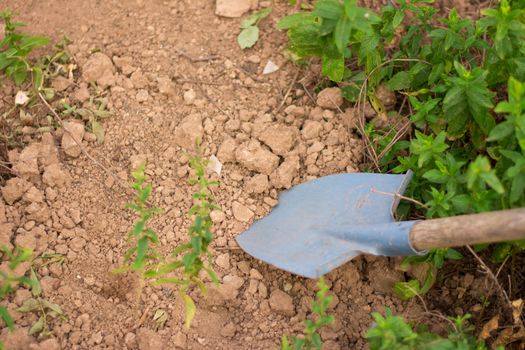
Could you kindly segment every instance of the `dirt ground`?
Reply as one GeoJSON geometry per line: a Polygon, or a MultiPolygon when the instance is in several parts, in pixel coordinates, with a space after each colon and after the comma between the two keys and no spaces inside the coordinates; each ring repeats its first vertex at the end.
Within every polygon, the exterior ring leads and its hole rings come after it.
{"type": "MultiPolygon", "coordinates": [[[[90,94],[80,74],[91,66],[109,64],[105,92],[111,116],[104,121],[106,137],[102,146],[94,142],[91,134],[84,135],[84,146],[96,163],[78,150],[65,152],[61,138],[63,131],[25,137],[28,145],[23,151],[9,153],[11,163],[32,167],[31,154],[38,159],[37,170],[4,186],[3,222],[12,224],[11,241],[34,248],[37,253],[60,253],[66,257],[63,263],[55,262],[38,270],[46,298],[62,307],[68,319],[50,323],[56,340],[46,341],[25,335],[37,316],[20,314],[14,311],[30,294],[26,289],[16,292],[8,305],[19,327],[13,336],[1,335],[13,349],[278,349],[282,335],[300,333],[316,289],[315,282],[279,271],[246,255],[238,247],[233,238],[270,211],[282,189],[326,174],[357,171],[363,155],[363,141],[347,130],[340,109],[318,107],[312,78],[317,76],[316,66],[308,70],[294,66],[280,53],[286,44],[286,35],[275,30],[275,22],[293,8],[280,1],[269,18],[261,23],[261,37],[255,48],[241,51],[236,42],[240,20],[215,16],[215,2],[208,0],[143,1],[139,0],[82,1],[76,0],[30,1],[3,0],[1,5],[19,13],[17,19],[28,24],[24,31],[57,39],[66,33],[74,42],[69,48],[78,66],[75,81],[60,93],[74,101],[86,101],[90,94]],[[183,309],[172,287],[145,287],[139,307],[134,306],[136,281],[133,276],[115,277],[110,271],[118,266],[128,245],[127,235],[136,217],[124,206],[133,196],[126,186],[131,168],[146,159],[148,180],[155,185],[151,203],[165,210],[153,223],[166,253],[185,240],[189,220],[185,214],[191,205],[192,188],[187,184],[189,168],[184,154],[196,135],[201,137],[204,156],[216,155],[224,165],[215,194],[223,213],[214,213],[216,239],[213,243],[214,267],[223,286],[211,290],[207,298],[198,297],[196,318],[190,331],[183,327],[183,309]],[[165,325],[156,332],[153,315],[163,309],[169,317],[165,325]],[[269,59],[281,68],[276,72],[264,76],[261,72],[269,59]],[[272,139],[271,133],[279,131],[287,138],[272,139]],[[118,175],[116,179],[101,168],[97,162],[118,175]],[[247,158],[235,157],[240,149],[247,158]]],[[[389,307],[396,314],[415,315],[423,310],[416,300],[404,302],[390,294],[393,282],[404,278],[394,259],[360,257],[326,276],[334,298],[331,310],[337,322],[321,332],[325,349],[366,349],[365,333],[372,323],[370,313],[389,307]]],[[[2,86],[3,109],[10,105],[15,90],[8,85],[2,86]]]]}

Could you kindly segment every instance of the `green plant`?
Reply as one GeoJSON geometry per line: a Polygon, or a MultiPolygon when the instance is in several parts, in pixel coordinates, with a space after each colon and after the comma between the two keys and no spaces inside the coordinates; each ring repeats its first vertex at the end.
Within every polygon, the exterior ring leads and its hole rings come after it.
{"type": "Polygon", "coordinates": [[[4,29],[5,35],[3,39],[0,43],[0,71],[5,73],[7,77],[12,78],[17,85],[21,85],[26,79],[29,73],[32,73],[33,81],[36,87],[41,79],[41,69],[33,69],[27,58],[27,57],[35,48],[47,45],[50,39],[43,37],[31,36],[18,32],[17,28],[24,25],[19,22],[12,22],[13,13],[8,10],[0,12],[0,16],[4,23],[4,29]]]}
{"type": "MultiPolygon", "coordinates": [[[[340,82],[344,97],[360,106],[369,102],[378,115],[389,116],[377,95],[378,86],[385,85],[403,101],[395,106],[411,122],[413,132],[407,134],[409,139],[396,140],[391,130],[381,130],[368,124],[361,132],[370,139],[375,149],[371,155],[377,171],[401,173],[411,171],[415,174],[405,194],[415,202],[402,204],[398,211],[400,217],[412,216],[432,218],[525,206],[525,114],[524,109],[525,77],[525,11],[520,1],[503,0],[493,9],[484,9],[480,19],[461,18],[456,9],[451,9],[446,18],[437,18],[435,8],[429,5],[430,1],[414,1],[398,0],[381,8],[377,13],[357,6],[355,0],[317,0],[313,11],[296,13],[281,20],[277,28],[288,30],[289,48],[299,61],[311,56],[321,57],[322,73],[335,82],[340,82]],[[502,101],[506,92],[509,100],[502,101]]],[[[441,268],[445,259],[461,259],[461,254],[454,250],[437,250],[424,257],[408,258],[406,263],[427,263],[428,271],[425,280],[397,284],[396,290],[403,298],[426,292],[435,281],[435,268],[441,268]]],[[[494,246],[492,257],[496,263],[525,248],[524,241],[500,243],[494,246]]]]}
{"type": "Polygon", "coordinates": [[[41,297],[42,289],[39,281],[33,268],[31,268],[30,278],[31,282],[31,292],[33,297],[25,300],[21,307],[18,308],[17,311],[23,313],[35,311],[40,314],[39,318],[32,326],[29,331],[29,335],[38,334],[43,337],[47,337],[53,334],[48,327],[48,322],[50,318],[53,319],[57,318],[62,320],[66,320],[64,313],[59,305],[52,303],[41,297]]]}
{"type": "MultiPolygon", "coordinates": [[[[390,309],[386,308],[384,317],[377,312],[371,313],[375,323],[369,330],[367,336],[369,344],[371,350],[388,350],[392,349],[399,350],[469,350],[473,349],[480,350],[489,350],[483,341],[479,341],[471,334],[473,330],[473,326],[466,326],[466,321],[470,318],[469,314],[453,318],[449,318],[453,327],[449,332],[447,338],[443,338],[427,331],[422,325],[415,331],[412,326],[406,323],[402,317],[393,315],[390,309]]],[[[504,347],[498,347],[497,350],[502,350],[504,347]]]]}
{"type": "Polygon", "coordinates": [[[122,266],[113,271],[116,273],[121,273],[127,271],[134,271],[138,273],[140,284],[139,282],[138,296],[140,296],[146,279],[146,271],[155,267],[161,257],[152,246],[158,244],[159,240],[155,231],[148,226],[148,222],[156,215],[161,213],[161,209],[150,206],[147,202],[150,196],[152,189],[151,185],[145,183],[145,169],[146,163],[142,163],[130,173],[134,180],[131,186],[135,193],[134,202],[126,206],[138,214],[139,218],[135,223],[128,235],[128,240],[133,241],[134,245],[125,252],[122,266]]]}
{"type": "Polygon", "coordinates": [[[321,339],[318,333],[319,329],[325,326],[332,324],[334,321],[334,315],[327,315],[327,310],[333,298],[327,294],[329,289],[324,280],[324,278],[320,278],[317,284],[319,290],[316,295],[316,299],[312,303],[312,311],[316,320],[304,320],[304,337],[299,337],[295,336],[291,337],[292,344],[290,344],[287,336],[283,336],[282,341],[282,350],[288,350],[315,349],[320,350],[322,345],[321,339]]]}
{"type": "Polygon", "coordinates": [[[254,13],[242,21],[240,25],[241,31],[237,39],[239,46],[243,49],[251,47],[258,41],[259,37],[259,30],[258,25],[260,21],[268,16],[272,11],[272,7],[268,7],[254,13]]]}
{"type": "Polygon", "coordinates": [[[189,180],[189,184],[198,188],[192,196],[195,204],[188,210],[188,215],[194,220],[188,231],[189,242],[179,246],[172,251],[170,259],[158,265],[155,269],[148,272],[148,277],[156,278],[156,283],[172,283],[180,286],[179,292],[184,303],[186,311],[185,325],[189,328],[196,312],[196,308],[193,300],[189,293],[191,285],[196,285],[203,295],[207,293],[207,289],[200,276],[203,269],[214,283],[218,283],[218,279],[212,269],[212,256],[208,248],[213,239],[212,227],[213,223],[210,216],[211,211],[218,208],[214,202],[211,187],[217,186],[219,182],[209,180],[206,175],[208,160],[203,158],[199,151],[196,155],[189,157],[189,163],[195,174],[189,180]],[[163,277],[167,274],[174,272],[182,268],[183,278],[171,277],[163,277]]]}
{"type": "Polygon", "coordinates": [[[210,188],[219,184],[215,181],[210,181],[206,176],[206,168],[208,161],[198,154],[189,158],[189,163],[195,174],[189,181],[190,185],[195,185],[199,189],[193,194],[194,204],[187,213],[194,220],[188,231],[190,241],[175,248],[167,259],[156,252],[152,245],[158,244],[158,237],[154,230],[148,227],[147,222],[162,211],[158,208],[149,206],[147,202],[152,190],[152,185],[145,184],[144,163],[131,173],[135,181],[132,186],[136,193],[134,203],[127,206],[139,214],[139,219],[129,234],[129,239],[134,240],[136,244],[126,252],[122,266],[114,271],[118,273],[130,270],[138,272],[140,281],[139,296],[146,279],[156,284],[174,284],[179,286],[179,293],[185,305],[186,315],[185,325],[189,328],[196,312],[196,306],[189,293],[192,286],[197,286],[203,294],[207,294],[207,289],[200,276],[201,271],[205,271],[214,282],[218,284],[218,280],[212,269],[211,262],[212,256],[208,248],[214,237],[211,231],[213,223],[210,216],[211,211],[218,208],[214,203],[213,197],[210,188]],[[184,277],[177,277],[181,272],[184,277]]]}
{"type": "MultiPolygon", "coordinates": [[[[16,270],[18,266],[23,263],[31,261],[32,251],[29,249],[16,247],[12,250],[2,245],[0,248],[1,255],[6,264],[5,268],[0,269],[0,300],[4,300],[7,296],[15,291],[19,285],[23,285],[32,286],[32,280],[24,275],[19,275],[16,270]]],[[[0,318],[5,324],[10,331],[12,331],[14,326],[13,320],[6,307],[1,305],[0,306],[0,318]]],[[[3,349],[3,345],[0,341],[0,349],[3,349]]]]}

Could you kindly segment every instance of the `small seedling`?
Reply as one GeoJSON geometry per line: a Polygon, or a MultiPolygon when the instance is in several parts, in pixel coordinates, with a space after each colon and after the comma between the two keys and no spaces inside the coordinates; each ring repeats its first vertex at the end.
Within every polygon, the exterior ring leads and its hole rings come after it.
{"type": "MultiPolygon", "coordinates": [[[[139,297],[146,279],[156,284],[174,284],[179,286],[179,293],[184,304],[186,313],[185,325],[189,328],[196,312],[195,303],[189,294],[190,288],[195,285],[206,295],[207,289],[199,274],[204,270],[214,282],[219,283],[217,278],[211,267],[211,254],[208,249],[213,237],[211,230],[213,223],[210,216],[211,211],[218,208],[214,203],[213,197],[210,188],[219,184],[215,181],[210,181],[206,176],[208,161],[201,156],[200,152],[195,156],[190,157],[190,165],[196,174],[189,181],[190,185],[196,185],[199,189],[192,196],[195,202],[187,214],[194,220],[188,231],[190,242],[179,246],[173,250],[168,260],[161,256],[153,249],[152,245],[158,244],[158,237],[154,230],[147,226],[147,222],[162,211],[158,208],[149,206],[147,202],[152,190],[151,185],[145,183],[145,163],[131,173],[135,181],[132,186],[136,193],[134,203],[127,206],[139,214],[139,219],[129,234],[129,239],[136,243],[125,253],[123,266],[115,270],[116,273],[132,270],[138,273],[140,281],[139,297]],[[182,278],[171,277],[180,273],[184,274],[182,278]]],[[[154,320],[163,323],[164,318],[161,314],[155,315],[159,316],[154,320]]]]}
{"type": "MultiPolygon", "coordinates": [[[[398,350],[429,349],[468,349],[487,350],[489,349],[482,340],[478,341],[472,334],[473,326],[466,326],[466,322],[471,316],[467,314],[463,316],[458,316],[453,318],[449,318],[453,326],[449,331],[447,338],[443,338],[437,335],[430,333],[424,326],[420,326],[418,330],[414,331],[411,325],[407,324],[402,317],[393,315],[390,309],[386,308],[384,317],[377,312],[371,313],[375,323],[373,327],[369,329],[367,336],[369,342],[370,350],[387,350],[394,349],[398,350]]],[[[499,347],[495,350],[503,350],[503,347],[499,347]]]]}
{"type": "Polygon", "coordinates": [[[4,29],[5,35],[3,39],[0,43],[0,72],[3,72],[8,77],[13,79],[16,85],[20,86],[26,79],[29,73],[32,73],[33,81],[36,87],[42,79],[42,73],[41,69],[33,69],[27,58],[27,57],[35,48],[47,45],[50,39],[43,37],[31,36],[18,32],[17,28],[24,25],[19,22],[12,22],[13,13],[8,10],[0,12],[0,17],[4,23],[4,29]]]}
{"type": "Polygon", "coordinates": [[[58,319],[65,320],[66,318],[64,313],[59,305],[52,303],[41,297],[42,289],[39,281],[33,268],[31,268],[30,278],[31,282],[31,292],[33,297],[24,301],[21,307],[16,310],[22,313],[33,312],[37,312],[40,316],[38,320],[32,325],[29,331],[29,335],[38,334],[43,337],[47,337],[52,335],[52,333],[49,329],[48,325],[49,319],[58,319]]]}
{"type": "Polygon", "coordinates": [[[189,163],[194,172],[194,176],[189,181],[189,185],[195,185],[199,188],[192,196],[195,203],[189,210],[188,215],[193,218],[193,222],[188,231],[190,242],[179,246],[171,253],[171,259],[145,274],[156,279],[156,283],[168,283],[180,285],[179,293],[184,303],[186,312],[185,325],[189,328],[196,312],[195,304],[188,291],[192,285],[196,285],[203,295],[207,293],[207,289],[200,277],[201,270],[205,271],[214,283],[218,283],[218,279],[212,269],[211,254],[208,249],[213,237],[211,230],[213,223],[210,216],[211,211],[218,208],[214,203],[213,195],[210,188],[218,185],[218,182],[209,180],[206,175],[208,160],[203,158],[199,151],[196,156],[190,156],[189,163]],[[184,278],[162,277],[169,273],[175,272],[182,268],[184,278]]]}
{"type": "MultiPolygon", "coordinates": [[[[16,270],[19,265],[23,263],[31,261],[32,250],[19,247],[15,247],[12,251],[5,246],[0,246],[0,252],[3,259],[7,264],[0,269],[0,300],[2,301],[7,298],[7,296],[15,291],[21,285],[32,286],[32,280],[24,275],[17,275],[16,270]]],[[[14,322],[6,307],[0,304],[0,318],[5,324],[10,331],[12,331],[14,327],[14,322]]],[[[0,349],[4,348],[3,345],[0,341],[0,349]]]]}
{"type": "Polygon", "coordinates": [[[134,202],[126,206],[139,215],[139,218],[128,235],[128,240],[133,241],[134,245],[128,249],[124,256],[123,265],[113,272],[119,273],[131,270],[138,273],[141,281],[141,287],[139,291],[139,296],[142,291],[145,277],[144,275],[145,271],[158,262],[159,256],[152,246],[158,244],[159,241],[156,232],[148,226],[148,222],[156,215],[161,213],[161,209],[150,206],[147,202],[150,196],[152,189],[151,185],[145,183],[145,175],[144,173],[146,164],[142,163],[139,167],[131,172],[134,181],[131,186],[135,192],[134,202]]]}
{"type": "Polygon", "coordinates": [[[320,350],[322,346],[321,338],[318,332],[320,328],[330,325],[334,322],[334,315],[327,315],[327,310],[333,298],[327,294],[329,289],[324,280],[324,278],[320,278],[317,284],[319,290],[317,293],[316,298],[312,303],[312,309],[315,319],[314,321],[310,320],[305,320],[304,337],[299,337],[295,336],[291,337],[291,345],[287,336],[283,336],[282,341],[282,350],[308,350],[313,349],[320,350]]]}
{"type": "Polygon", "coordinates": [[[242,21],[240,25],[241,31],[237,39],[239,46],[243,49],[252,47],[258,41],[259,37],[259,30],[258,25],[260,21],[268,16],[272,11],[272,7],[268,7],[254,13],[242,21]]]}

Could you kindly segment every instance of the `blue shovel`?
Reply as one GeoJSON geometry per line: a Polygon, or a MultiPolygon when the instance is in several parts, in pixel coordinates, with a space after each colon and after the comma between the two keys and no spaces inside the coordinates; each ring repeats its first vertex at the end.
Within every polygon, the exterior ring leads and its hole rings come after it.
{"type": "Polygon", "coordinates": [[[254,223],[248,230],[237,236],[236,240],[242,249],[254,257],[291,273],[310,278],[317,278],[340,266],[360,254],[369,254],[385,256],[403,256],[423,254],[430,249],[525,239],[525,208],[419,221],[395,221],[393,215],[400,198],[411,178],[411,173],[398,175],[387,174],[350,173],[326,176],[298,185],[280,194],[278,204],[269,215],[254,223]]]}

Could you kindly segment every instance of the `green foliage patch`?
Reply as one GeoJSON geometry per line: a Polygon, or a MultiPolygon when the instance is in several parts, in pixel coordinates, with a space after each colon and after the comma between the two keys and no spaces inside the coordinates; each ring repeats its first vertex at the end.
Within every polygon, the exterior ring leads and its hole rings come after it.
{"type": "MultiPolygon", "coordinates": [[[[418,205],[405,203],[398,208],[400,216],[414,215],[432,218],[498,210],[525,206],[525,2],[515,0],[503,0],[493,8],[482,10],[480,19],[462,18],[453,7],[446,18],[439,17],[431,0],[398,0],[381,8],[377,13],[357,5],[355,0],[317,0],[312,12],[299,12],[283,18],[277,28],[287,30],[290,50],[299,61],[312,56],[322,59],[322,72],[333,81],[339,83],[347,100],[363,105],[366,101],[380,114],[386,115],[384,106],[376,94],[378,87],[384,85],[397,94],[399,111],[411,125],[411,132],[401,139],[395,137],[395,130],[382,130],[368,123],[362,131],[376,146],[375,154],[381,155],[377,162],[376,171],[400,173],[412,171],[414,176],[406,192],[418,205]]],[[[433,251],[427,256],[406,259],[410,263],[428,263],[430,267],[426,281],[410,281],[410,285],[398,285],[396,289],[404,297],[427,291],[435,279],[432,268],[442,266],[445,259],[461,259],[460,252],[445,249],[433,251]]],[[[525,248],[525,241],[500,243],[494,246],[492,257],[495,262],[501,262],[509,256],[525,248]]],[[[486,246],[476,246],[477,251],[486,246]]]]}

